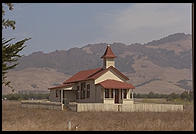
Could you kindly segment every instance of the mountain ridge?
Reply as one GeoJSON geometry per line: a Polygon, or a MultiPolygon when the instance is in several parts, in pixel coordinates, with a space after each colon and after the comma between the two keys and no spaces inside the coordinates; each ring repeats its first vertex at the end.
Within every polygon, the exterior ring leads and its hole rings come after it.
{"type": "MultiPolygon", "coordinates": [[[[141,85],[137,91],[150,91],[152,90],[156,92],[156,90],[153,86],[153,82],[156,87],[158,83],[167,85],[166,89],[170,87],[174,88],[170,90],[177,92],[183,91],[185,87],[191,88],[190,81],[187,86],[182,86],[182,82],[187,83],[187,81],[192,80],[192,39],[190,34],[179,33],[175,33],[162,38],[157,40],[154,40],[145,44],[136,43],[128,45],[123,43],[115,42],[110,44],[113,52],[117,57],[115,60],[115,65],[118,70],[124,73],[129,76],[130,80],[129,82],[135,85],[141,85]],[[147,90],[142,87],[150,88],[147,90]],[[178,84],[180,80],[181,84],[178,84]],[[158,79],[156,81],[153,79],[158,79]]],[[[63,74],[60,76],[67,75],[71,76],[81,70],[94,69],[92,68],[102,67],[102,59],[100,58],[103,54],[105,50],[107,43],[97,43],[95,44],[88,44],[84,46],[79,48],[75,47],[67,50],[58,50],[48,53],[44,53],[41,51],[35,52],[27,56],[23,56],[19,61],[19,65],[11,71],[17,71],[21,73],[25,70],[29,68],[33,68],[37,69],[41,68],[45,70],[44,68],[48,68],[53,69],[57,72],[63,74]]],[[[46,88],[52,86],[49,83],[42,87],[46,88]]],[[[161,90],[163,90],[159,92],[164,92],[164,86],[161,90]]],[[[19,87],[17,83],[15,87],[19,87]]],[[[168,89],[167,92],[171,92],[168,89]]],[[[39,71],[40,75],[42,73],[39,71]]],[[[49,75],[46,77],[50,77],[49,75]]],[[[12,79],[14,80],[14,76],[12,79]]]]}

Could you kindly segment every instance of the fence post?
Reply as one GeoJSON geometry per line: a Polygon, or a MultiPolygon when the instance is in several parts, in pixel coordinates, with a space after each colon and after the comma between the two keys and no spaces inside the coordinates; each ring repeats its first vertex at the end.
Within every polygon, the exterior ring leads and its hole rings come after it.
{"type": "Polygon", "coordinates": [[[68,121],[68,130],[71,130],[71,121],[68,121]]]}

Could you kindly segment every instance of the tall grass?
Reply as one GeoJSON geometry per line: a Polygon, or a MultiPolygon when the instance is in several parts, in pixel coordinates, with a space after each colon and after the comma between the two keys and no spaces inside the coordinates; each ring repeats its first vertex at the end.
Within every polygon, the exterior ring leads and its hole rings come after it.
{"type": "Polygon", "coordinates": [[[68,121],[71,121],[72,127],[73,131],[77,125],[79,131],[84,130],[126,130],[130,131],[139,130],[143,131],[144,130],[153,130],[151,131],[161,130],[165,131],[170,130],[193,130],[193,106],[186,107],[184,112],[165,112],[161,113],[157,112],[86,112],[76,113],[78,112],[65,111],[49,110],[41,109],[21,108],[20,102],[16,101],[3,101],[2,110],[2,131],[9,130],[49,130],[64,131],[68,130],[68,121]]]}

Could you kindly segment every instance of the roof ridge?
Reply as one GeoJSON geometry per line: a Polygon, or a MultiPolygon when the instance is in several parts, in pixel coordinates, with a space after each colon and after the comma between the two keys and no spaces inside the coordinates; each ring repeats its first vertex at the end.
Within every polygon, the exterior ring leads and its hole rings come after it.
{"type": "Polygon", "coordinates": [[[130,79],[122,73],[116,68],[112,66],[111,66],[106,69],[113,68],[115,70],[122,76],[128,80],[130,79]]]}
{"type": "Polygon", "coordinates": [[[96,72],[88,76],[87,78],[91,77],[96,74],[106,69],[100,68],[101,69],[96,72]]]}
{"type": "Polygon", "coordinates": [[[75,82],[83,80],[88,79],[89,76],[99,71],[100,70],[102,70],[102,68],[94,68],[96,69],[83,70],[76,73],[72,76],[68,78],[68,79],[63,82],[64,83],[68,83],[75,82]]]}
{"type": "Polygon", "coordinates": [[[98,69],[101,69],[101,67],[93,69],[82,70],[77,72],[77,73],[86,71],[90,71],[98,69]]]}

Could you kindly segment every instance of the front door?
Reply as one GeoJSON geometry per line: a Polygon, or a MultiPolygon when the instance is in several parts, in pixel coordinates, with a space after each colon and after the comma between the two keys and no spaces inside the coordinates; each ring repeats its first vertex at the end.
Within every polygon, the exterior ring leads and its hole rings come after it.
{"type": "Polygon", "coordinates": [[[115,103],[119,103],[119,90],[117,89],[115,89],[115,103]]]}

